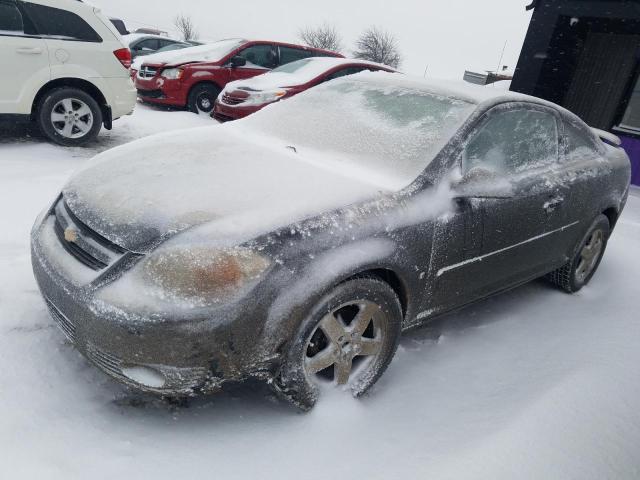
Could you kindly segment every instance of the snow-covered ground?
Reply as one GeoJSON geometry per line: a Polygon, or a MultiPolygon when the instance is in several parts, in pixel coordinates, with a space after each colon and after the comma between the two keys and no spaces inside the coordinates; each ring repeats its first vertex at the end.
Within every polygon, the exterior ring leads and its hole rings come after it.
{"type": "Polygon", "coordinates": [[[369,397],[359,401],[338,393],[323,397],[315,411],[304,415],[274,400],[266,389],[252,385],[185,405],[173,405],[128,391],[89,365],[65,340],[45,311],[30,270],[29,231],[35,216],[56,194],[70,173],[98,151],[156,132],[209,124],[212,120],[183,112],[163,112],[139,106],[134,116],[115,123],[115,130],[104,134],[96,149],[64,149],[24,136],[30,132],[23,127],[0,124],[0,366],[0,479],[33,479],[180,478],[195,476],[210,478],[381,479],[640,479],[640,356],[640,191],[634,190],[603,263],[591,285],[578,295],[568,296],[540,281],[472,306],[405,337],[395,361],[369,397]]]}

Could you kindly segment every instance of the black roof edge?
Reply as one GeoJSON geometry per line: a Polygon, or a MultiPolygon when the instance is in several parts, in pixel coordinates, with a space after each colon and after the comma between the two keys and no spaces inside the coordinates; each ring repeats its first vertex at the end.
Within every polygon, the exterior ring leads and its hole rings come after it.
{"type": "Polygon", "coordinates": [[[526,6],[526,10],[529,11],[536,8],[538,3],[538,0],[532,0],[532,2],[528,5],[526,6]]]}

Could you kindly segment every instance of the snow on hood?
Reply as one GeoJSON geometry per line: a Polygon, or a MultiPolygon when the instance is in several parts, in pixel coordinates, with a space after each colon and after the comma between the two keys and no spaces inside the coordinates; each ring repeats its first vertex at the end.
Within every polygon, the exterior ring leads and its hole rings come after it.
{"type": "Polygon", "coordinates": [[[113,242],[133,251],[146,252],[159,242],[194,226],[215,222],[226,225],[225,234],[248,240],[258,235],[320,213],[373,197],[386,189],[366,177],[353,175],[305,159],[284,144],[242,131],[230,124],[175,132],[146,138],[101,154],[73,176],[63,191],[68,206],[87,225],[113,242]]]}
{"type": "Polygon", "coordinates": [[[329,57],[313,57],[286,64],[262,75],[229,83],[226,87],[224,91],[230,91],[237,88],[243,88],[255,90],[265,90],[303,85],[317,78],[326,72],[336,67],[343,65],[359,65],[394,70],[389,67],[377,63],[359,60],[329,57]]]}
{"type": "Polygon", "coordinates": [[[139,68],[142,64],[153,65],[179,65],[198,62],[219,62],[239,46],[247,41],[239,39],[230,39],[216,42],[212,44],[190,47],[184,49],[157,53],[141,57],[143,62],[135,65],[139,68]]]}

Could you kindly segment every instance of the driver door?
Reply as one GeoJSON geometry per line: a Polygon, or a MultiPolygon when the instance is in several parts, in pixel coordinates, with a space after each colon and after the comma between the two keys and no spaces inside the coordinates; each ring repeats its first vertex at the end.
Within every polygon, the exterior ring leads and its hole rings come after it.
{"type": "Polygon", "coordinates": [[[278,55],[276,46],[272,44],[254,44],[245,48],[235,55],[242,58],[247,62],[244,66],[235,67],[231,69],[230,76],[231,81],[240,80],[254,77],[266,73],[277,66],[278,60],[278,55]]]}
{"type": "Polygon", "coordinates": [[[509,184],[509,194],[494,194],[495,185],[487,184],[484,191],[480,187],[470,200],[476,202],[476,212],[481,218],[482,227],[474,232],[474,243],[480,242],[478,254],[458,264],[448,266],[441,270],[441,276],[462,275],[465,279],[465,289],[474,300],[544,274],[557,247],[558,236],[548,229],[559,211],[564,197],[560,188],[550,181],[550,174],[559,161],[559,137],[558,118],[552,110],[537,106],[513,107],[507,105],[494,108],[467,141],[461,160],[463,174],[468,176],[479,170],[490,172],[489,178],[509,184]]]}

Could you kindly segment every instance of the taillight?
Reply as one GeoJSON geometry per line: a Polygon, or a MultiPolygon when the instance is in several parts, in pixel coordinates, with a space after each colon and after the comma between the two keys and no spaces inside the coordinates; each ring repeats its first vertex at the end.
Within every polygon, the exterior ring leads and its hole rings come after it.
{"type": "Polygon", "coordinates": [[[127,48],[123,48],[113,52],[116,57],[122,64],[126,69],[130,68],[132,64],[132,58],[131,51],[127,48]]]}

